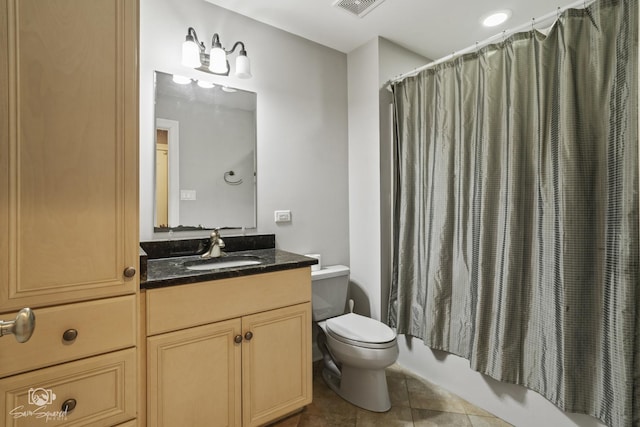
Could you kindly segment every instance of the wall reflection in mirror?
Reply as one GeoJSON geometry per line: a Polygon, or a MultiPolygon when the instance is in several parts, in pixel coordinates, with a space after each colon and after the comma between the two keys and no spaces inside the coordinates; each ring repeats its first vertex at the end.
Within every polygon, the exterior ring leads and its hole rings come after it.
{"type": "Polygon", "coordinates": [[[205,81],[197,81],[155,71],[156,160],[154,225],[156,231],[220,228],[256,228],[256,93],[211,84],[205,81]]]}

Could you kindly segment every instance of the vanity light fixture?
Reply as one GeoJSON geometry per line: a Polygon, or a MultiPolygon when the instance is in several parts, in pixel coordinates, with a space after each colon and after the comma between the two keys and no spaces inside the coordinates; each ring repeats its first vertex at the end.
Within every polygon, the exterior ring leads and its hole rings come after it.
{"type": "Polygon", "coordinates": [[[189,27],[188,32],[182,45],[182,64],[185,66],[218,75],[229,76],[230,68],[227,56],[240,47],[235,64],[235,75],[239,78],[251,78],[250,64],[243,41],[237,41],[233,46],[231,50],[226,50],[222,47],[218,33],[214,34],[212,40],[212,46],[209,54],[205,53],[206,49],[204,43],[199,41],[194,28],[189,27]]]}

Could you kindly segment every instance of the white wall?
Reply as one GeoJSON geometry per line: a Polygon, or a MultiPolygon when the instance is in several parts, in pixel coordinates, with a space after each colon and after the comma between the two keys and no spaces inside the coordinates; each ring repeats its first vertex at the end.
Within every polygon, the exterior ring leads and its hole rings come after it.
{"type": "Polygon", "coordinates": [[[355,300],[355,311],[380,320],[380,285],[381,279],[380,262],[381,258],[380,239],[380,171],[379,134],[378,121],[379,117],[378,84],[378,40],[375,39],[348,54],[349,150],[349,220],[351,297],[355,300]]]}
{"type": "Polygon", "coordinates": [[[356,303],[356,311],[378,319],[386,318],[391,269],[392,250],[391,230],[392,146],[390,112],[390,94],[383,84],[392,77],[410,69],[425,64],[428,60],[385,39],[378,37],[348,54],[349,126],[349,188],[351,283],[351,295],[356,303]]]}
{"type": "Polygon", "coordinates": [[[234,13],[201,0],[141,0],[140,11],[140,196],[140,218],[141,240],[165,237],[153,234],[153,152],[154,148],[153,107],[153,70],[207,79],[257,93],[257,158],[258,196],[257,233],[276,233],[277,247],[299,253],[321,253],[325,264],[349,264],[347,130],[347,62],[344,54],[234,13]],[[214,32],[218,32],[224,47],[229,48],[234,41],[243,40],[252,66],[253,79],[243,80],[232,77],[218,77],[183,67],[180,63],[181,46],[189,26],[194,27],[200,38],[208,44],[214,32]],[[275,225],[272,212],[277,209],[291,209],[293,220],[290,224],[275,225]]]}

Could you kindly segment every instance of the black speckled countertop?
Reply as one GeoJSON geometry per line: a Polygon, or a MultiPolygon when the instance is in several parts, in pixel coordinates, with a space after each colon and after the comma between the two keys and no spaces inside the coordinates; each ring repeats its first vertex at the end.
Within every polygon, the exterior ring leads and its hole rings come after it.
{"type": "MultiPolygon", "coordinates": [[[[148,244],[142,245],[148,255],[146,262],[146,280],[141,280],[140,285],[142,289],[149,289],[186,284],[219,279],[230,278],[305,267],[317,264],[316,259],[270,247],[260,248],[263,244],[255,245],[255,237],[251,242],[249,250],[225,251],[223,256],[219,260],[227,258],[249,257],[260,260],[260,264],[226,268],[220,268],[208,270],[190,270],[185,267],[183,263],[197,261],[201,259],[199,254],[193,254],[185,256],[161,257],[156,257],[156,247],[151,248],[148,244]]],[[[185,240],[179,246],[185,246],[185,240]]],[[[175,242],[171,242],[171,246],[175,246],[175,242]]],[[[271,246],[270,242],[265,246],[271,246]]],[[[161,256],[165,253],[157,253],[161,256]]]]}
{"type": "Polygon", "coordinates": [[[200,271],[190,270],[183,266],[185,262],[200,260],[200,255],[180,257],[153,259],[147,260],[147,282],[141,282],[141,288],[148,289],[185,284],[219,279],[236,277],[311,266],[317,263],[316,259],[276,249],[260,249],[227,253],[228,256],[248,256],[261,258],[262,264],[200,271]]]}

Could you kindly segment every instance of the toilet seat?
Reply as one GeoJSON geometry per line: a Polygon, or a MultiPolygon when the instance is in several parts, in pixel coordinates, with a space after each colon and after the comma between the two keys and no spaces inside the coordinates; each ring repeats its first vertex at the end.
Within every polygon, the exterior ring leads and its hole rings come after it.
{"type": "Polygon", "coordinates": [[[360,347],[376,349],[388,348],[396,345],[396,333],[386,325],[376,320],[353,313],[349,313],[332,318],[326,320],[326,332],[335,339],[344,343],[360,347]]]}

